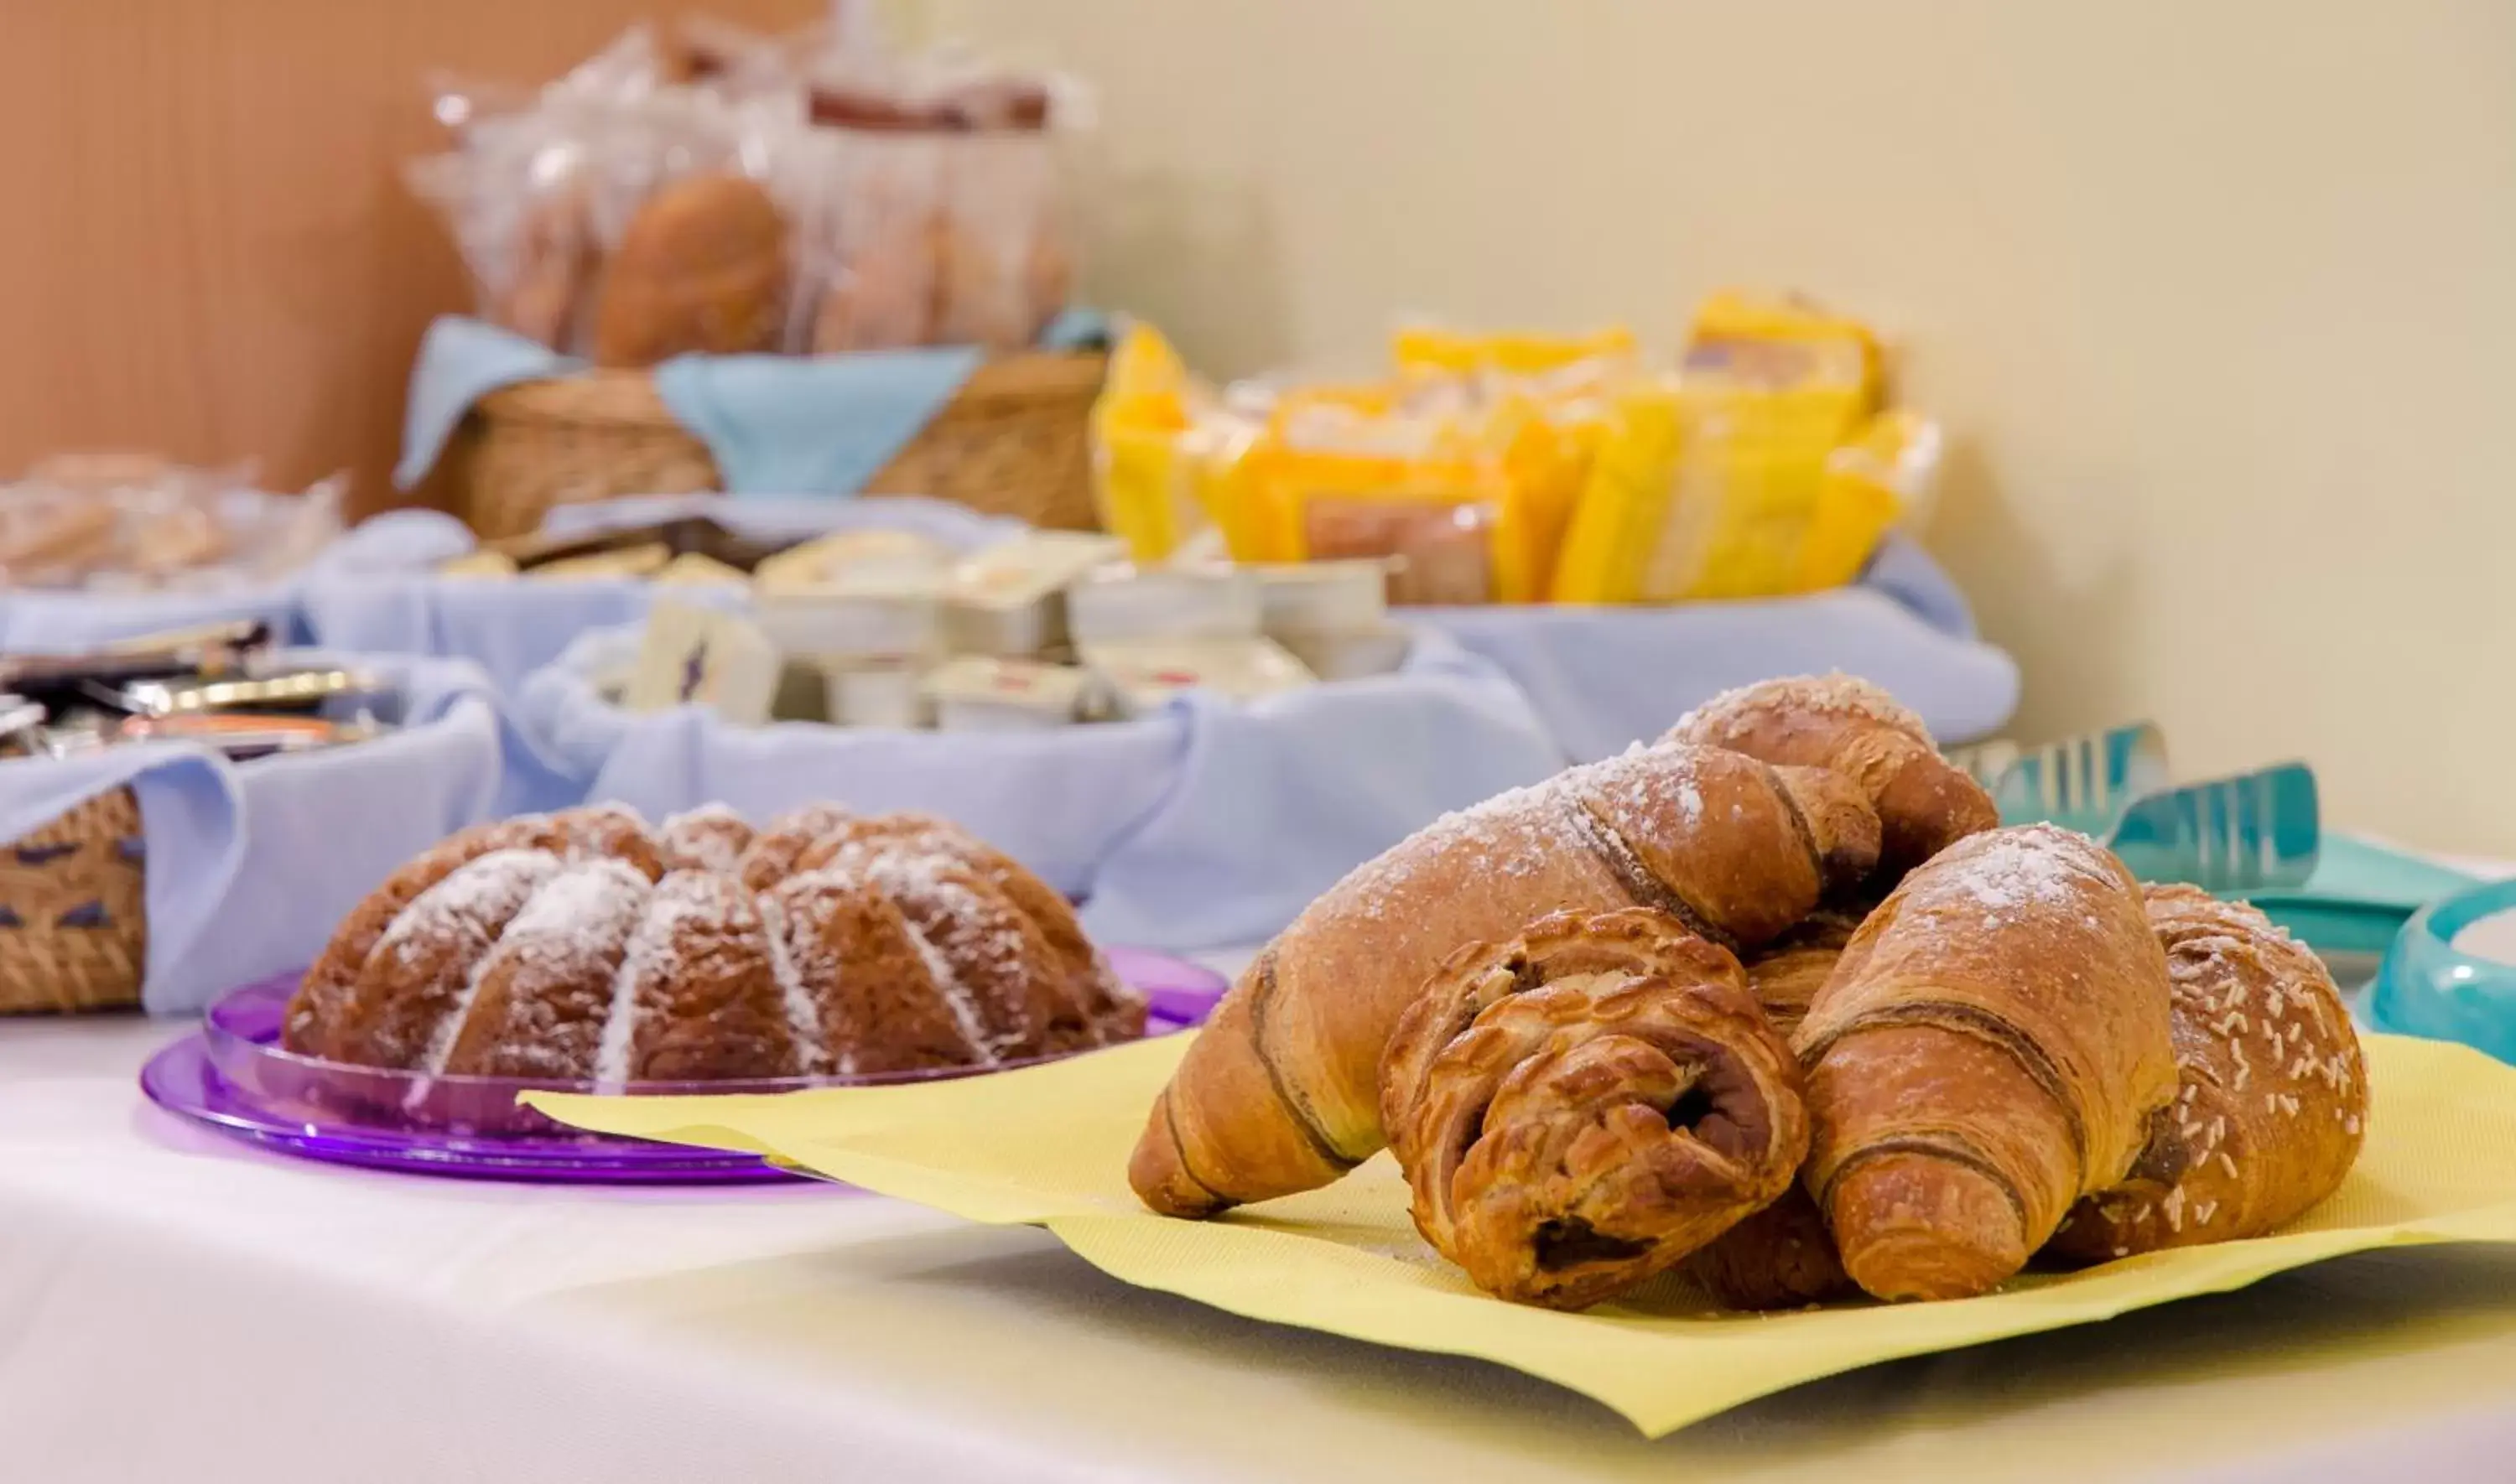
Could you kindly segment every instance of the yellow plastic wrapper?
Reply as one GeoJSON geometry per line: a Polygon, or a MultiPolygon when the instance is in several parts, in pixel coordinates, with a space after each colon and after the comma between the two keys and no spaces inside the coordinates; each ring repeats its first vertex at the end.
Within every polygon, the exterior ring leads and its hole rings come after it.
{"type": "Polygon", "coordinates": [[[1329,1187],[1192,1223],[1152,1216],[1129,1192],[1123,1171],[1149,1106],[1186,1050],[1181,1035],[1010,1073],[912,1086],[761,1096],[633,1098],[526,1093],[525,1100],[561,1121],[592,1131],[764,1154],[821,1175],[991,1224],[1042,1224],[1084,1258],[1121,1280],[1250,1316],[1408,1349],[1485,1357],[1592,1396],[1655,1437],[1766,1393],[1865,1365],[2108,1318],[2129,1310],[2245,1286],[2272,1274],[2365,1249],[2454,1241],[2516,1242],[2516,1070],[2459,1046],[2378,1035],[2365,1043],[2375,1103],[2363,1155],[2343,1187],[2286,1231],[2269,1238],[2157,1253],[2076,1273],[2028,1273],[1992,1295],[1959,1301],[1891,1305],[1858,1302],[1761,1317],[1716,1310],[1683,1275],[1664,1276],[1617,1302],[1575,1315],[1513,1305],[1479,1293],[1411,1229],[1404,1185],[1386,1154],[1329,1187]]]}
{"type": "Polygon", "coordinates": [[[1550,594],[1558,602],[1649,603],[1790,595],[1848,583],[1891,525],[1917,515],[1939,457],[1937,429],[1910,414],[1877,412],[1883,392],[1882,358],[1875,340],[1861,324],[1791,302],[1763,302],[1731,294],[1714,296],[1698,312],[1678,375],[1630,384],[1614,397],[1554,570],[1550,594]]]}
{"type": "Polygon", "coordinates": [[[1109,370],[1091,414],[1095,499],[1103,526],[1127,543],[1132,559],[1150,564],[1166,558],[1206,524],[1194,433],[1197,390],[1172,347],[1149,325],[1131,325],[1111,352],[1109,370]]]}

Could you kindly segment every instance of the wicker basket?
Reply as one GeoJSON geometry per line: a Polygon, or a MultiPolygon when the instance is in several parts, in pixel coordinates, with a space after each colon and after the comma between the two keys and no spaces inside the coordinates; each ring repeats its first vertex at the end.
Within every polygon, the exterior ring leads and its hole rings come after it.
{"type": "MultiPolygon", "coordinates": [[[[632,495],[688,493],[724,487],[707,448],[669,414],[646,371],[597,369],[559,379],[522,384],[489,393],[477,403],[450,451],[453,507],[485,538],[532,532],[551,506],[632,495]]],[[[932,495],[1041,526],[1087,529],[1096,524],[1090,490],[1089,411],[1108,360],[1102,352],[1025,352],[985,362],[937,417],[866,485],[868,493],[932,495]]]]}
{"type": "Polygon", "coordinates": [[[140,1003],[146,945],[142,821],[137,800],[129,788],[119,788],[90,799],[0,851],[0,1013],[55,1012],[136,1007],[140,1003]]]}

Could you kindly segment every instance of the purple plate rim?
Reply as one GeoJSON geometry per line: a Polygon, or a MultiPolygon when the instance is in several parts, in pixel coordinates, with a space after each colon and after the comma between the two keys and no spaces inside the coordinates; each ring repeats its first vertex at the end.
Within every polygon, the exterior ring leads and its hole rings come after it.
{"type": "MultiPolygon", "coordinates": [[[[139,1076],[142,1092],[152,1103],[197,1126],[274,1151],[318,1162],[440,1176],[572,1183],[712,1184],[790,1181],[797,1174],[756,1155],[617,1136],[469,1134],[440,1129],[385,1127],[337,1118],[312,1120],[272,1106],[223,1073],[217,1042],[230,1039],[245,1053],[313,1075],[341,1065],[278,1049],[279,1012],[304,973],[300,969],[242,984],[214,1000],[200,1027],[152,1054],[139,1076]]],[[[1061,1058],[1046,1057],[982,1070],[706,1083],[641,1083],[607,1089],[580,1082],[440,1076],[351,1067],[362,1077],[403,1079],[417,1087],[441,1085],[494,1096],[502,1090],[596,1092],[606,1095],[742,1095],[834,1087],[898,1085],[1012,1070],[1061,1058]]],[[[1149,1039],[1200,1024],[1229,985],[1224,976],[1194,963],[1153,950],[1112,946],[1105,951],[1123,979],[1148,995],[1149,1039]]]]}

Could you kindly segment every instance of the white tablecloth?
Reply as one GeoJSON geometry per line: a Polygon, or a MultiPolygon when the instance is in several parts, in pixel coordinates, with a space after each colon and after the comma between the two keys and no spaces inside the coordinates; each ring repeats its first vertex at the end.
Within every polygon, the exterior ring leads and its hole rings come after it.
{"type": "Polygon", "coordinates": [[[523,1187],[364,1174],[292,1162],[178,1124],[139,1099],[136,1069],[182,1026],[112,1021],[0,1023],[0,1479],[25,1484],[345,1484],[491,1480],[779,1484],[788,1480],[1409,1480],[2007,1478],[2509,1478],[2516,1447],[2516,1257],[2466,1248],[2368,1255],[2108,1324],[1862,1371],[1767,1399],[1651,1444],[1586,1400],[1495,1366],[1389,1350],[1248,1321],[1108,1280],[1039,1231],[986,1229],[828,1185],[660,1193],[523,1187]]]}

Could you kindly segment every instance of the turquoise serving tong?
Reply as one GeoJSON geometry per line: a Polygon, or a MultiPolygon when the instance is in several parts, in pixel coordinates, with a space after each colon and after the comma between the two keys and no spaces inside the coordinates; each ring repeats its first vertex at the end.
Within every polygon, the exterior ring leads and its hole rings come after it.
{"type": "Polygon", "coordinates": [[[1994,799],[2004,823],[2055,822],[2103,839],[2136,799],[2167,789],[2170,778],[2163,733],[2145,721],[2028,749],[2002,741],[1952,751],[1949,757],[1970,772],[1994,799]]]}
{"type": "Polygon", "coordinates": [[[2189,882],[2214,893],[2239,895],[2303,886],[2314,874],[2321,852],[2320,804],[2315,775],[2304,763],[2290,763],[2238,775],[2178,787],[2135,800],[2115,824],[2105,841],[2140,880],[2152,882],[2189,882]]]}

